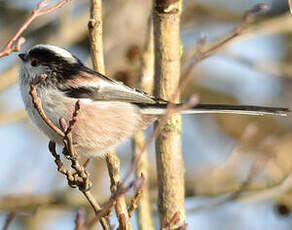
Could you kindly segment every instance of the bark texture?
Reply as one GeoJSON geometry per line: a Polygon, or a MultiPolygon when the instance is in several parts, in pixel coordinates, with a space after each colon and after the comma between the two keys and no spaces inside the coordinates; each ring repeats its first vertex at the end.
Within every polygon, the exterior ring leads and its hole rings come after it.
{"type": "MultiPolygon", "coordinates": [[[[184,197],[184,170],[181,146],[181,119],[180,115],[173,115],[163,126],[159,135],[156,140],[156,156],[158,175],[159,196],[158,203],[161,225],[162,228],[168,225],[172,218],[178,214],[179,218],[175,226],[171,226],[172,229],[184,225],[185,220],[184,197]]],[[[180,76],[181,58],[180,23],[180,17],[182,1],[170,0],[156,0],[154,4],[153,16],[154,28],[155,60],[155,84],[154,95],[177,103],[180,100],[179,95],[173,97],[176,92],[180,76]]]]}

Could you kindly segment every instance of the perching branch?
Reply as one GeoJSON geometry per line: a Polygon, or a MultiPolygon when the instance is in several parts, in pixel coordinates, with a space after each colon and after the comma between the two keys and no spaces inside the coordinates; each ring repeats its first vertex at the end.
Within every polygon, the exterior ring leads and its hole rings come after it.
{"type": "Polygon", "coordinates": [[[35,108],[39,113],[44,122],[54,131],[60,136],[64,138],[65,134],[47,118],[42,108],[42,104],[41,101],[37,95],[37,91],[36,88],[38,84],[39,84],[47,78],[47,76],[48,75],[44,74],[34,80],[30,85],[30,91],[29,91],[31,98],[32,96],[32,101],[35,108]]]}
{"type": "Polygon", "coordinates": [[[6,56],[10,55],[13,52],[18,52],[23,44],[24,44],[25,40],[23,37],[20,37],[21,35],[28,27],[34,20],[43,15],[50,13],[66,4],[66,3],[71,0],[64,0],[53,6],[49,8],[45,9],[48,5],[49,4],[49,0],[44,0],[39,4],[38,4],[37,8],[31,12],[31,14],[26,20],[16,33],[11,38],[0,52],[0,58],[6,56]],[[15,43],[16,41],[16,45],[12,45],[15,43]]]}
{"type": "MultiPolygon", "coordinates": [[[[71,162],[71,167],[76,171],[72,175],[71,171],[66,169],[61,161],[60,157],[57,153],[55,147],[55,143],[51,141],[49,144],[49,149],[55,159],[55,162],[58,168],[58,171],[65,175],[67,179],[69,186],[73,187],[77,187],[84,195],[96,213],[100,210],[100,207],[90,192],[91,183],[89,179],[89,174],[85,168],[88,163],[87,161],[84,165],[80,164],[78,160],[78,154],[74,148],[72,137],[72,130],[77,120],[80,109],[80,101],[78,100],[75,105],[75,108],[73,113],[72,118],[69,122],[68,128],[63,118],[60,118],[60,125],[62,129],[60,129],[52,122],[47,118],[42,108],[41,101],[37,94],[36,86],[45,80],[47,76],[44,74],[30,83],[30,90],[29,94],[31,95],[34,106],[37,111],[47,125],[59,135],[63,138],[64,147],[63,151],[68,157],[71,162]]],[[[104,229],[110,229],[108,221],[104,218],[100,218],[100,222],[104,229]]]]}

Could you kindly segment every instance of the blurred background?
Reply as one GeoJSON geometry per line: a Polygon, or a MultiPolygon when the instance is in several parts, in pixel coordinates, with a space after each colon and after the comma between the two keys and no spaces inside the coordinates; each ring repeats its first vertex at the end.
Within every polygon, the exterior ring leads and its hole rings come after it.
{"type": "MultiPolygon", "coordinates": [[[[290,212],[292,205],[292,148],[291,117],[260,117],[237,115],[189,115],[183,117],[183,151],[185,162],[186,198],[187,222],[189,229],[220,230],[227,229],[246,230],[291,229],[292,220],[290,212]]],[[[182,17],[181,36],[184,50],[183,59],[183,70],[190,61],[190,56],[203,33],[209,44],[224,36],[242,22],[242,15],[257,3],[269,3],[271,7],[267,14],[259,16],[242,35],[217,54],[205,60],[194,68],[190,81],[183,93],[183,99],[195,94],[199,95],[201,103],[245,104],[292,107],[292,44],[292,17],[289,12],[287,0],[216,0],[185,0],[182,17]]],[[[75,216],[79,207],[86,206],[86,202],[79,192],[67,186],[64,176],[58,173],[52,157],[47,148],[48,139],[33,126],[26,116],[17,83],[19,63],[16,52],[0,60],[0,142],[1,148],[0,171],[0,227],[4,224],[7,213],[14,210],[19,213],[9,229],[22,229],[26,230],[43,229],[73,229],[75,216]]],[[[104,40],[105,62],[107,75],[130,84],[138,78],[140,65],[139,60],[145,42],[147,22],[151,7],[151,1],[139,0],[106,0],[104,4],[104,40]]],[[[46,43],[61,46],[68,49],[91,67],[87,25],[89,17],[89,5],[87,0],[73,1],[57,11],[39,18],[23,34],[27,41],[21,50],[25,50],[38,43],[46,43]]],[[[16,31],[40,1],[0,0],[0,43],[2,47],[16,31]]],[[[97,160],[89,166],[94,183],[93,190],[96,198],[102,203],[110,196],[109,181],[104,160],[97,160]]],[[[149,153],[151,199],[153,203],[154,219],[158,227],[158,218],[156,214],[157,185],[156,181],[154,148],[151,146],[149,153]]],[[[131,163],[131,142],[129,140],[117,149],[121,159],[122,173],[125,173],[131,163]]],[[[147,131],[148,136],[152,130],[151,126],[147,131]]],[[[132,221],[135,229],[135,215],[132,221]]]]}

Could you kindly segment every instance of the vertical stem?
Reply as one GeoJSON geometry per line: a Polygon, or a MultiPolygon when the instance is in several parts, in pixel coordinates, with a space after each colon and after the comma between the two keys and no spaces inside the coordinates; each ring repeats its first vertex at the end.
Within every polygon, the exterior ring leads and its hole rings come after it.
{"type": "MultiPolygon", "coordinates": [[[[160,215],[161,227],[168,225],[174,215],[179,214],[179,220],[176,226],[170,226],[172,228],[183,225],[185,221],[184,196],[184,170],[181,146],[181,119],[180,115],[173,115],[161,129],[160,135],[156,138],[156,156],[158,175],[158,183],[159,191],[158,206],[160,215]]],[[[181,56],[180,25],[180,17],[182,0],[175,1],[163,0],[155,0],[153,12],[154,32],[155,58],[155,87],[154,91],[155,95],[167,100],[171,99],[178,85],[180,76],[181,56]]],[[[177,96],[174,102],[179,102],[179,96],[177,96]]]]}
{"type": "MultiPolygon", "coordinates": [[[[136,178],[140,178],[142,172],[145,178],[145,183],[139,200],[137,209],[138,215],[137,219],[138,221],[138,225],[140,230],[152,230],[154,229],[151,212],[151,204],[149,194],[148,179],[149,175],[148,168],[148,152],[145,150],[136,169],[136,178]]],[[[146,44],[141,58],[141,62],[140,77],[138,87],[139,88],[148,93],[151,94],[153,85],[154,69],[154,58],[153,35],[153,27],[152,16],[150,15],[148,24],[148,28],[146,40],[146,44]]],[[[137,157],[141,152],[144,145],[145,139],[144,131],[140,130],[135,133],[133,137],[133,149],[134,157],[137,157]]]]}
{"type": "MultiPolygon", "coordinates": [[[[111,181],[111,192],[114,193],[117,191],[119,184],[121,180],[120,173],[120,163],[119,159],[116,155],[111,152],[112,153],[107,154],[106,159],[107,166],[111,181]]],[[[125,198],[122,194],[117,198],[115,207],[118,219],[120,226],[119,225],[119,230],[125,230],[132,229],[129,218],[128,211],[125,198]]]]}
{"type": "MultiPolygon", "coordinates": [[[[102,0],[91,0],[90,3],[90,18],[88,24],[90,43],[90,48],[93,66],[96,71],[98,71],[103,74],[105,73],[104,61],[103,48],[103,37],[102,16],[102,0]]],[[[101,218],[100,222],[104,228],[104,225],[108,225],[107,228],[110,229],[109,224],[106,218],[101,218]]]]}
{"type": "MultiPolygon", "coordinates": [[[[102,22],[102,0],[91,0],[90,19],[88,24],[91,49],[91,53],[93,65],[95,70],[105,75],[103,48],[102,31],[103,33],[102,22]]],[[[116,155],[115,150],[107,154],[106,160],[109,173],[111,180],[111,191],[115,193],[117,186],[120,182],[120,163],[119,159],[116,155]]],[[[119,229],[127,230],[132,228],[129,219],[128,211],[125,198],[122,194],[117,200],[116,205],[116,210],[120,226],[119,229]]]]}
{"type": "Polygon", "coordinates": [[[90,19],[88,23],[89,35],[90,42],[91,48],[91,55],[94,69],[98,71],[103,74],[105,74],[104,60],[103,49],[103,36],[102,9],[102,0],[91,0],[90,3],[91,3],[90,14],[90,19]]]}

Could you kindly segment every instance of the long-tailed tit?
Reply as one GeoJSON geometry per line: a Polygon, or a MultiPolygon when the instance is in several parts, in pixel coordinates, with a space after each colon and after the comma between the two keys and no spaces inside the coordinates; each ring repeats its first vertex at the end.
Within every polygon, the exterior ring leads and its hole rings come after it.
{"type": "MultiPolygon", "coordinates": [[[[73,141],[78,153],[93,157],[99,157],[113,149],[140,128],[145,128],[157,118],[165,113],[168,102],[164,100],[154,97],[135,89],[130,88],[123,84],[101,74],[87,67],[77,58],[65,49],[50,45],[36,45],[26,52],[18,55],[22,61],[19,78],[21,93],[25,106],[30,118],[37,126],[42,131],[53,141],[59,144],[62,144],[62,138],[54,132],[51,128],[47,126],[34,107],[29,92],[29,85],[33,80],[46,73],[47,78],[38,85],[37,90],[38,95],[41,100],[43,109],[46,115],[55,125],[59,127],[59,119],[64,118],[67,122],[71,119],[75,104],[78,99],[81,101],[81,110],[75,127],[73,130],[73,141]]],[[[199,104],[190,109],[182,112],[186,114],[209,113],[231,113],[256,115],[271,114],[284,114],[290,110],[284,108],[249,106],[223,105],[199,104]]]]}

